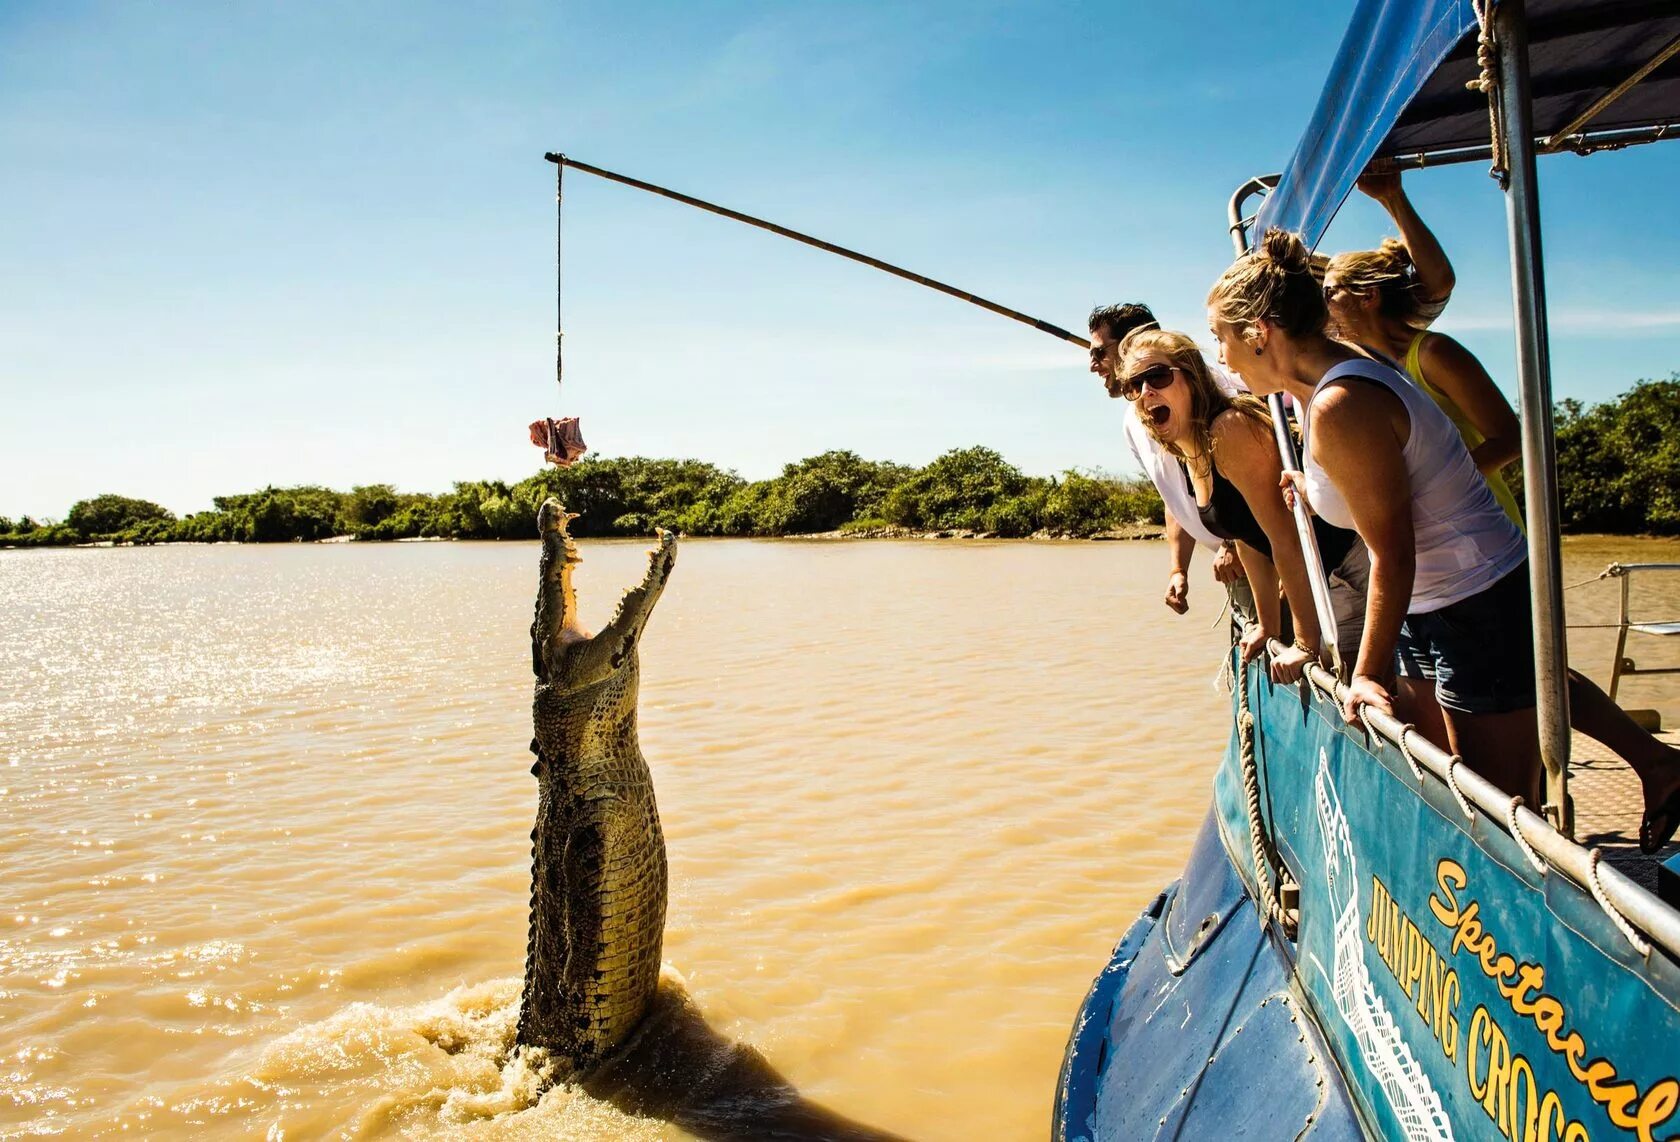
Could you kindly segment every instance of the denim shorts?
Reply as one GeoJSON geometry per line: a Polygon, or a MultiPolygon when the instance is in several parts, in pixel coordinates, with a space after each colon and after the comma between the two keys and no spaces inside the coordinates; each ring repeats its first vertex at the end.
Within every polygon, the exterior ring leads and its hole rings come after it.
{"type": "Polygon", "coordinates": [[[1533,708],[1536,697],[1528,568],[1526,561],[1480,592],[1436,611],[1406,616],[1398,646],[1399,672],[1403,677],[1433,680],[1438,703],[1446,710],[1469,714],[1501,713],[1533,708]]]}

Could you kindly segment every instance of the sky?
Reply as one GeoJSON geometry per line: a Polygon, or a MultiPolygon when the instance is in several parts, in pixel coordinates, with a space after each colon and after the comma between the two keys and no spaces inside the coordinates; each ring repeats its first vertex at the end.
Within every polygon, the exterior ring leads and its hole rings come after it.
{"type": "MultiPolygon", "coordinates": [[[[441,491],[458,479],[522,479],[541,466],[524,426],[542,415],[578,415],[597,454],[699,457],[757,479],[828,448],[918,465],[951,448],[984,443],[1036,475],[1077,467],[1129,471],[1119,418],[1075,346],[861,266],[575,171],[566,176],[564,246],[565,390],[555,392],[554,151],[809,231],[1080,332],[1093,304],[1136,299],[1205,340],[1205,289],[1230,260],[1225,205],[1238,183],[1286,163],[1344,30],[1344,0],[1300,0],[1268,24],[1247,4],[654,2],[216,4],[7,0],[0,15],[0,517],[62,518],[75,500],[113,491],[191,513],[221,494],[302,483],[441,491]]],[[[1680,235],[1671,218],[1680,146],[1660,144],[1596,157],[1553,156],[1540,162],[1556,395],[1594,402],[1680,369],[1680,235]]],[[[1461,338],[1515,396],[1504,201],[1480,164],[1409,175],[1407,189],[1454,259],[1460,287],[1438,328],[1461,338]]],[[[1364,248],[1391,231],[1378,208],[1355,195],[1320,248],[1364,248]]]]}

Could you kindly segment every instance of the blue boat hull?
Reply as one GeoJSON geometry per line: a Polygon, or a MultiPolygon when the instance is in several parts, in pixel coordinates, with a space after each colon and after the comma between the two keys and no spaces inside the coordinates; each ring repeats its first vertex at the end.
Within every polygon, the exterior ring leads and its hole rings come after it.
{"type": "Polygon", "coordinates": [[[1214,804],[1181,878],[1129,930],[1079,1010],[1064,1062],[1052,1131],[1057,1139],[1378,1137],[1412,1139],[1672,1139],[1680,1129],[1680,967],[1660,949],[1641,952],[1586,889],[1555,870],[1537,868],[1500,823],[1460,803],[1438,779],[1415,772],[1395,747],[1347,729],[1331,702],[1309,688],[1272,686],[1255,667],[1245,679],[1254,722],[1261,825],[1300,892],[1296,930],[1262,919],[1237,732],[1215,780],[1214,804]]]}
{"type": "Polygon", "coordinates": [[[1347,1092],[1322,1040],[1292,986],[1292,964],[1285,948],[1264,927],[1220,840],[1217,816],[1209,813],[1182,878],[1159,897],[1126,934],[1080,1009],[1064,1062],[1058,1093],[1054,1137],[1072,1142],[1106,1139],[1316,1138],[1333,1140],[1362,1138],[1347,1092]]]}

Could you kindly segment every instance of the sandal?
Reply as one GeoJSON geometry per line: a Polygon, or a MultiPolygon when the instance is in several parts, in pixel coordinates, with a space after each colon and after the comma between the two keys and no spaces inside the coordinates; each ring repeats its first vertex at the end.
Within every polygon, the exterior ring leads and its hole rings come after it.
{"type": "Polygon", "coordinates": [[[1639,837],[1639,848],[1645,854],[1655,854],[1667,845],[1680,825],[1680,788],[1672,792],[1654,811],[1662,819],[1663,827],[1659,830],[1652,826],[1652,813],[1648,811],[1642,816],[1639,837]]]}

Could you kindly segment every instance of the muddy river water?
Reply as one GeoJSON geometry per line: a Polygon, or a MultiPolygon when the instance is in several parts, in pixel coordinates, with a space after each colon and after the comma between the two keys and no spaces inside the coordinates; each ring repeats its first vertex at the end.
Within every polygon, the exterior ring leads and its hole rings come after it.
{"type": "MultiPolygon", "coordinates": [[[[0,1135],[659,1139],[736,1136],[561,1086],[543,1093],[507,1060],[523,964],[535,782],[529,773],[530,624],[537,546],[513,543],[231,547],[0,553],[0,1135]]],[[[688,541],[644,643],[641,729],[670,850],[667,985],[695,1006],[682,1035],[702,1046],[660,1065],[704,1085],[707,1062],[756,1049],[779,1089],[875,1131],[921,1140],[1042,1138],[1072,1011],[1126,925],[1182,867],[1228,733],[1228,707],[1214,680],[1226,638],[1203,556],[1186,618],[1161,606],[1166,554],[1160,543],[810,542],[688,541]]],[[[643,567],[642,543],[586,542],[578,582],[586,616],[602,620],[643,567]]],[[[1590,539],[1566,544],[1566,581],[1584,579],[1612,560],[1680,560],[1679,543],[1590,539]]],[[[1569,592],[1571,621],[1609,622],[1617,587],[1605,582],[1569,592]]],[[[1571,639],[1576,664],[1602,680],[1610,663],[1610,632],[1586,629],[1571,639]]],[[[1680,682],[1633,680],[1622,698],[1680,717],[1680,682]]],[[[1635,591],[1635,607],[1680,616],[1680,576],[1635,591]]]]}

